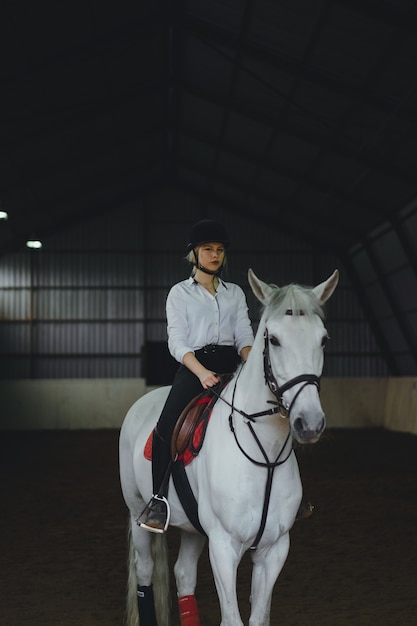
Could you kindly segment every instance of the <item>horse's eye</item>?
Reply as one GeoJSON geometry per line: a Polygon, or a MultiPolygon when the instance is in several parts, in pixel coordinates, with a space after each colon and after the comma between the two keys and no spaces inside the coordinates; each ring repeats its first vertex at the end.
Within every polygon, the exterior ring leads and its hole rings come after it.
{"type": "Polygon", "coordinates": [[[279,346],[281,345],[279,341],[275,336],[271,336],[270,339],[270,341],[271,345],[275,346],[279,346]]]}
{"type": "Polygon", "coordinates": [[[330,339],[331,338],[327,335],[323,337],[322,340],[321,346],[324,348],[327,344],[330,339]]]}

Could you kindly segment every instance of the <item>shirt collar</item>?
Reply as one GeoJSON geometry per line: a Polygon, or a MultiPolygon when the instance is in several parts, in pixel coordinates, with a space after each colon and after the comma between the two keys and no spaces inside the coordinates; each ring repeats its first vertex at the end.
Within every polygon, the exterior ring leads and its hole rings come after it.
{"type": "MultiPolygon", "coordinates": [[[[218,289],[219,290],[221,291],[225,289],[226,290],[228,289],[227,285],[219,276],[218,278],[219,282],[218,289]]],[[[193,276],[190,276],[188,279],[188,284],[198,286],[199,283],[197,282],[193,276]]]]}

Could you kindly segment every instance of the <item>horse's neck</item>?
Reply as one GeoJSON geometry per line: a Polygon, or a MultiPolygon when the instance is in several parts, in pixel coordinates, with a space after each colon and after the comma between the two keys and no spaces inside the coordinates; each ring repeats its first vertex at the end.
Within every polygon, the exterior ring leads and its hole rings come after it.
{"type": "Polygon", "coordinates": [[[236,405],[245,405],[244,409],[246,413],[254,413],[264,409],[259,408],[261,405],[266,407],[268,402],[274,399],[268,387],[265,382],[265,377],[263,365],[263,342],[259,339],[259,330],[255,342],[249,355],[248,360],[242,367],[236,381],[232,381],[236,386],[235,393],[236,405]]]}
{"type": "Polygon", "coordinates": [[[252,362],[248,362],[243,367],[235,382],[235,397],[236,403],[243,404],[246,412],[258,412],[260,404],[266,404],[271,398],[271,393],[268,387],[265,383],[265,379],[263,369],[255,368],[252,366],[252,362]]]}

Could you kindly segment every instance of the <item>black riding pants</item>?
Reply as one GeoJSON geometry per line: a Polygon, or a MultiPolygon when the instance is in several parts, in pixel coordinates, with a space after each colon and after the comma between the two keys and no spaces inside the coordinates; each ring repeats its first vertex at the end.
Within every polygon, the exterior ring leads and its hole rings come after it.
{"type": "MultiPolygon", "coordinates": [[[[175,376],[172,387],[162,411],[161,415],[157,424],[157,430],[161,439],[168,443],[171,437],[176,421],[183,410],[192,399],[204,390],[199,379],[184,365],[180,365],[175,376]]],[[[241,360],[233,346],[214,346],[207,346],[195,352],[195,356],[206,368],[219,374],[230,373],[234,372],[241,360]]]]}

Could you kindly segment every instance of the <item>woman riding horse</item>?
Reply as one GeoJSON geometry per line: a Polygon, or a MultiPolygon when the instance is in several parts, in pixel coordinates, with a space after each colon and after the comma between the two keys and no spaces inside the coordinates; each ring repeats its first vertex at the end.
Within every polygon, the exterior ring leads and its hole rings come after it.
{"type": "Polygon", "coordinates": [[[203,390],[215,386],[219,381],[219,373],[234,372],[241,360],[246,361],[254,339],[244,292],[238,285],[223,281],[220,276],[226,262],[226,250],[230,244],[228,233],[222,224],[213,220],[203,219],[192,226],[187,249],[187,259],[193,267],[189,278],[174,285],[169,292],[166,303],[168,346],[171,354],[180,364],[171,389],[153,434],[152,458],[153,496],[138,520],[140,526],[153,532],[165,532],[169,523],[169,504],[167,498],[171,464],[170,440],[177,419],[189,402],[203,390]]]}
{"type": "MultiPolygon", "coordinates": [[[[214,220],[204,219],[194,224],[191,229],[186,258],[192,266],[191,277],[172,286],[166,302],[168,345],[171,354],[180,364],[171,389],[153,434],[152,456],[153,497],[138,519],[139,525],[150,531],[160,533],[165,531],[169,524],[169,504],[167,499],[171,465],[170,441],[175,424],[179,416],[188,403],[204,389],[212,387],[219,382],[219,373],[233,373],[241,361],[246,361],[254,340],[245,295],[241,287],[233,283],[223,281],[220,277],[226,262],[226,250],[230,244],[228,233],[222,224],[214,220]]],[[[306,500],[302,500],[296,519],[306,518],[313,512],[313,506],[306,500]]]]}

